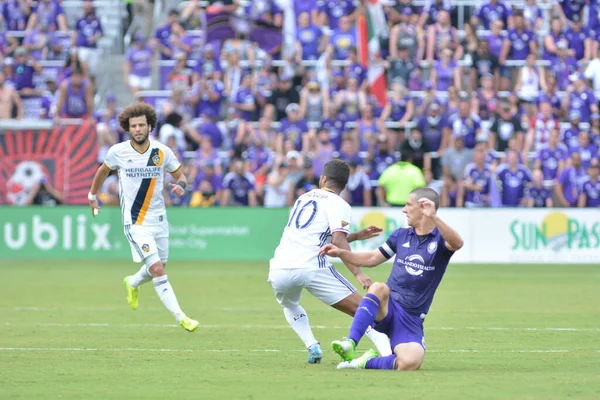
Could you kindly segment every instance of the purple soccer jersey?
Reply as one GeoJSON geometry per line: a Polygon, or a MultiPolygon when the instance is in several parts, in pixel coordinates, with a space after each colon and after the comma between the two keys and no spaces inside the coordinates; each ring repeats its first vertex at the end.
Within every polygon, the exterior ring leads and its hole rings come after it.
{"type": "Polygon", "coordinates": [[[23,64],[21,65],[15,65],[12,80],[14,84],[16,90],[21,90],[25,88],[34,88],[33,78],[34,74],[34,69],[31,65],[27,64],[23,64]]]}
{"type": "Polygon", "coordinates": [[[574,91],[569,94],[569,100],[570,112],[577,111],[581,112],[581,122],[590,122],[591,112],[590,106],[597,104],[594,94],[591,90],[586,88],[581,92],[574,91]]]}
{"type": "Polygon", "coordinates": [[[510,43],[510,51],[508,59],[513,60],[525,60],[530,51],[530,47],[529,46],[530,42],[535,42],[536,38],[535,34],[533,32],[526,30],[520,31],[520,32],[515,29],[509,29],[507,33],[506,38],[510,43]]]}
{"type": "Polygon", "coordinates": [[[598,157],[598,149],[593,142],[584,147],[578,146],[569,149],[570,154],[577,152],[579,152],[581,157],[581,166],[585,171],[588,168],[593,158],[598,157]]]}
{"type": "Polygon", "coordinates": [[[126,59],[130,62],[131,66],[130,74],[135,76],[142,77],[150,77],[152,69],[152,58],[153,50],[148,46],[144,47],[140,49],[134,46],[134,47],[129,48],[126,54],[126,59]]]}
{"type": "Polygon", "coordinates": [[[582,180],[585,175],[585,170],[582,168],[577,169],[572,166],[571,167],[565,168],[560,175],[558,182],[562,185],[563,189],[563,194],[567,202],[572,206],[576,205],[577,201],[578,193],[580,189],[582,180]]]}
{"type": "MultiPolygon", "coordinates": [[[[23,45],[31,45],[36,47],[41,46],[47,46],[49,42],[49,37],[48,33],[45,33],[38,29],[34,28],[26,34],[23,40],[23,45]]],[[[38,61],[43,59],[43,48],[41,49],[30,50],[29,54],[33,58],[38,61]]]]}
{"type": "Polygon", "coordinates": [[[584,28],[580,31],[576,33],[571,27],[563,34],[568,44],[568,48],[575,51],[575,59],[580,60],[584,57],[585,46],[585,42],[586,38],[590,37],[591,32],[588,29],[584,28]]]}
{"type": "Polygon", "coordinates": [[[543,174],[544,179],[548,180],[555,179],[557,176],[559,162],[563,160],[567,157],[568,153],[566,146],[561,143],[555,149],[551,149],[548,144],[542,144],[537,156],[536,160],[541,162],[541,167],[543,174]]]}
{"type": "Polygon", "coordinates": [[[319,52],[318,50],[319,44],[323,35],[321,29],[314,25],[310,25],[305,28],[298,28],[296,35],[296,40],[298,40],[301,45],[302,49],[302,56],[303,60],[317,60],[319,57],[319,52]]]}
{"type": "Polygon", "coordinates": [[[57,19],[59,15],[64,15],[64,12],[61,6],[58,2],[54,0],[46,1],[39,1],[32,11],[33,14],[34,12],[37,16],[37,23],[38,27],[45,27],[51,30],[57,30],[58,28],[57,19]]]}
{"type": "Polygon", "coordinates": [[[567,57],[566,59],[562,60],[557,57],[552,59],[550,67],[550,70],[556,79],[557,85],[559,90],[566,90],[566,89],[570,82],[568,78],[578,70],[578,64],[577,60],[571,57],[567,57]]]}
{"type": "Polygon", "coordinates": [[[482,23],[485,29],[489,30],[492,22],[499,19],[502,20],[505,27],[508,26],[508,17],[512,16],[511,8],[506,5],[503,1],[500,1],[495,4],[491,4],[488,2],[484,4],[476,11],[476,15],[482,23]]]}
{"type": "Polygon", "coordinates": [[[486,36],[485,40],[487,40],[489,44],[489,49],[490,53],[498,58],[500,57],[503,45],[504,38],[501,34],[497,36],[490,33],[488,36],[486,36]]]}
{"type": "Polygon", "coordinates": [[[471,180],[473,184],[482,186],[482,190],[476,191],[465,189],[465,202],[477,206],[488,206],[488,198],[490,191],[490,181],[492,174],[489,165],[485,165],[480,170],[475,163],[469,163],[465,168],[465,180],[471,180]]]}
{"type": "Polygon", "coordinates": [[[581,185],[581,193],[586,194],[586,200],[585,207],[600,207],[600,178],[593,181],[587,176],[583,181],[581,185]]]}
{"type": "Polygon", "coordinates": [[[552,193],[551,189],[546,188],[542,186],[540,187],[530,186],[526,198],[533,199],[534,207],[538,208],[542,207],[546,207],[546,201],[552,198],[552,193]]]}
{"type": "Polygon", "coordinates": [[[297,150],[300,150],[302,146],[302,141],[303,135],[309,131],[306,121],[301,120],[294,122],[289,121],[287,118],[281,121],[279,132],[283,134],[284,141],[288,140],[295,144],[297,150]]]}
{"type": "Polygon", "coordinates": [[[441,144],[443,133],[443,129],[447,126],[448,122],[446,117],[442,115],[435,117],[431,117],[427,115],[422,115],[417,122],[417,126],[421,131],[423,135],[424,140],[427,144],[428,148],[434,151],[439,150],[441,144]]]}
{"type": "MultiPolygon", "coordinates": [[[[171,27],[170,25],[166,25],[156,29],[154,36],[154,38],[158,40],[162,45],[167,47],[170,48],[171,44],[169,40],[171,36],[171,27]]],[[[161,51],[161,59],[164,60],[169,60],[170,58],[169,56],[165,54],[161,51]]]]}
{"type": "Polygon", "coordinates": [[[18,0],[9,0],[1,3],[1,9],[2,15],[4,19],[7,30],[14,31],[24,31],[26,27],[27,23],[27,16],[23,12],[20,5],[18,0]]]}
{"type": "Polygon", "coordinates": [[[412,228],[400,228],[392,233],[388,239],[378,250],[388,259],[396,255],[391,273],[388,279],[387,284],[390,290],[390,297],[409,313],[416,316],[427,314],[434,298],[435,292],[443,277],[453,252],[447,249],[445,241],[437,228],[421,239],[412,228]]]}
{"type": "Polygon", "coordinates": [[[320,128],[328,130],[329,134],[330,141],[338,152],[341,148],[342,136],[343,132],[346,130],[346,120],[343,115],[339,114],[335,120],[331,119],[327,119],[323,121],[320,128]]]}
{"type": "Polygon", "coordinates": [[[86,115],[88,110],[87,104],[86,93],[87,81],[83,80],[79,89],[77,90],[74,88],[71,82],[71,78],[67,78],[66,81],[68,82],[67,87],[67,91],[66,100],[62,112],[62,116],[73,117],[82,117],[86,115]]]}
{"type": "Polygon", "coordinates": [[[98,47],[96,43],[90,39],[99,34],[102,36],[103,32],[100,20],[94,15],[93,17],[89,18],[82,18],[77,21],[75,27],[77,31],[77,41],[76,45],[80,47],[94,48],[98,47]]]}
{"type": "Polygon", "coordinates": [[[527,184],[531,181],[531,174],[527,167],[520,165],[513,171],[507,164],[505,164],[498,167],[497,176],[502,185],[502,205],[507,206],[516,207],[520,205],[521,201],[524,197],[527,184]]]}
{"type": "Polygon", "coordinates": [[[448,87],[453,86],[454,80],[454,70],[456,66],[456,62],[452,61],[447,66],[443,65],[441,61],[435,61],[434,67],[437,72],[437,76],[436,91],[447,91],[448,87]]]}
{"type": "Polygon", "coordinates": [[[334,53],[333,58],[337,60],[344,60],[348,58],[350,53],[350,49],[357,46],[356,31],[354,28],[347,32],[343,32],[337,28],[330,37],[330,43],[334,49],[334,53]]]}
{"type": "MultiPolygon", "coordinates": [[[[255,104],[255,97],[251,90],[240,88],[237,92],[234,99],[233,104],[237,104],[246,105],[255,104]]],[[[249,122],[252,118],[253,112],[249,111],[241,111],[240,114],[242,119],[249,122]]]]}
{"type": "Polygon", "coordinates": [[[356,7],[352,0],[320,0],[317,2],[318,6],[318,10],[326,14],[328,18],[329,22],[328,26],[332,29],[337,29],[339,25],[339,19],[343,16],[347,16],[351,14],[355,11],[356,7]]]}
{"type": "Polygon", "coordinates": [[[566,18],[571,21],[572,21],[575,14],[581,17],[582,11],[585,6],[587,2],[586,0],[560,0],[558,2],[564,13],[566,18]]]}
{"type": "Polygon", "coordinates": [[[231,199],[234,204],[240,206],[249,206],[249,192],[254,190],[255,180],[253,175],[249,173],[246,173],[240,176],[234,172],[230,172],[223,178],[223,188],[231,190],[231,199]]]}
{"type": "Polygon", "coordinates": [[[464,143],[465,147],[471,149],[475,147],[476,138],[476,134],[480,127],[480,122],[479,118],[475,115],[471,115],[470,118],[463,118],[458,115],[460,114],[454,114],[449,117],[448,125],[451,129],[454,137],[461,136],[464,138],[464,143]]]}
{"type": "Polygon", "coordinates": [[[376,152],[373,158],[371,165],[371,179],[377,180],[381,175],[385,169],[398,161],[395,154],[380,154],[376,152]]]}
{"type": "Polygon", "coordinates": [[[248,147],[248,148],[244,154],[244,159],[250,163],[250,170],[253,174],[265,165],[271,166],[273,162],[274,157],[272,153],[268,148],[264,147],[259,147],[252,145],[248,147]]]}
{"type": "Polygon", "coordinates": [[[214,115],[219,115],[221,105],[223,98],[224,86],[223,82],[215,80],[211,80],[207,82],[208,87],[215,93],[217,94],[217,98],[210,100],[208,92],[200,90],[200,84],[201,83],[197,82],[192,89],[192,96],[200,96],[200,99],[196,106],[195,113],[196,117],[200,115],[207,110],[214,115]]]}
{"type": "Polygon", "coordinates": [[[350,176],[347,184],[346,189],[349,193],[349,204],[352,206],[363,206],[365,200],[364,195],[364,191],[371,188],[371,184],[369,178],[363,171],[357,170],[355,174],[350,176]]]}

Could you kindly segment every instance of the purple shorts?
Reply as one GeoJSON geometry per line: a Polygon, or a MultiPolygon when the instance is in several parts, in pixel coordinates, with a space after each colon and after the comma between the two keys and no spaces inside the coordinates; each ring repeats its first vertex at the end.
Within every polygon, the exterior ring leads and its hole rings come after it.
{"type": "Polygon", "coordinates": [[[423,320],[418,316],[410,314],[397,302],[390,298],[388,305],[388,313],[386,317],[374,326],[376,330],[387,335],[390,339],[392,351],[398,344],[413,342],[420,343],[425,350],[425,342],[423,324],[423,320]]]}

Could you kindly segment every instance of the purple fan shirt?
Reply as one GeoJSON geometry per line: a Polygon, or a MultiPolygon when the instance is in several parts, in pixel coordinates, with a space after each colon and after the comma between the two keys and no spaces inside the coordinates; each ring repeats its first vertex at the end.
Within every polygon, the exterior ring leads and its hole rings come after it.
{"type": "Polygon", "coordinates": [[[591,32],[588,29],[584,28],[580,31],[576,32],[571,28],[569,28],[564,35],[567,41],[569,49],[575,50],[575,59],[580,60],[584,57],[585,47],[585,42],[586,38],[590,37],[591,32]]]}
{"type": "Polygon", "coordinates": [[[581,193],[586,194],[586,202],[585,207],[600,207],[600,178],[593,181],[587,176],[583,181],[581,185],[581,193]]]}
{"type": "Polygon", "coordinates": [[[567,57],[564,61],[557,57],[551,61],[550,70],[556,79],[557,85],[559,90],[565,90],[570,83],[569,79],[570,75],[574,74],[578,69],[578,64],[577,60],[571,57],[567,57]]]}
{"type": "Polygon", "coordinates": [[[584,8],[587,2],[586,0],[560,0],[558,2],[564,13],[566,18],[571,21],[573,20],[573,15],[577,15],[581,16],[583,8],[584,8]]]}
{"type": "Polygon", "coordinates": [[[558,170],[559,162],[565,159],[568,154],[568,150],[564,144],[559,144],[555,149],[551,149],[548,144],[542,144],[537,156],[536,160],[541,162],[541,166],[543,174],[545,180],[551,180],[556,178],[558,170]]]}
{"type": "Polygon", "coordinates": [[[528,191],[527,198],[532,199],[534,203],[534,207],[538,208],[542,207],[546,207],[546,203],[547,199],[552,199],[552,190],[544,187],[539,187],[531,186],[528,191]]]}
{"type": "Polygon", "coordinates": [[[448,121],[446,117],[442,115],[439,115],[438,118],[433,118],[426,115],[422,115],[417,122],[417,127],[421,130],[424,139],[427,144],[428,148],[434,151],[439,150],[441,144],[443,133],[443,129],[447,127],[448,121]]]}
{"type": "Polygon", "coordinates": [[[295,122],[291,122],[288,118],[281,121],[279,133],[283,134],[284,141],[290,141],[295,144],[297,150],[301,150],[302,144],[303,135],[309,131],[307,123],[303,120],[299,120],[295,122]]]}
{"type": "Polygon", "coordinates": [[[489,45],[489,49],[490,53],[498,58],[500,57],[503,45],[504,40],[504,36],[503,35],[499,35],[497,36],[490,33],[490,34],[484,39],[488,41],[489,45]]]}
{"type": "Polygon", "coordinates": [[[324,120],[321,125],[321,128],[328,129],[330,141],[338,152],[341,148],[342,136],[346,129],[346,121],[342,114],[338,114],[336,120],[328,119],[324,120]]]}
{"type": "Polygon", "coordinates": [[[354,174],[350,176],[347,184],[346,188],[349,192],[349,204],[352,206],[363,206],[365,199],[364,195],[364,191],[371,188],[371,184],[369,178],[363,171],[357,170],[354,174]]]}
{"type": "Polygon", "coordinates": [[[255,187],[255,180],[253,175],[249,173],[246,173],[240,176],[234,172],[227,173],[223,180],[223,188],[231,190],[231,199],[234,204],[240,206],[249,206],[249,194],[255,187]]]}
{"type": "Polygon", "coordinates": [[[563,194],[568,203],[572,206],[576,205],[579,191],[581,186],[582,179],[586,176],[584,168],[576,168],[571,166],[564,169],[559,177],[558,181],[563,187],[563,194]]]}
{"type": "Polygon", "coordinates": [[[593,92],[587,88],[581,92],[573,91],[569,96],[569,105],[570,107],[569,112],[578,111],[581,113],[581,122],[590,122],[591,112],[591,106],[598,104],[593,92]]]}
{"type": "Polygon", "coordinates": [[[298,28],[296,34],[296,38],[299,42],[302,48],[302,56],[303,60],[317,60],[320,55],[318,50],[319,44],[323,35],[321,29],[314,25],[310,25],[305,28],[298,28]]]}
{"type": "Polygon", "coordinates": [[[343,16],[347,16],[351,14],[355,11],[356,7],[352,0],[319,0],[317,3],[319,12],[325,13],[328,17],[329,27],[334,30],[338,28],[339,24],[339,19],[343,16]]]}
{"type": "Polygon", "coordinates": [[[508,26],[508,17],[512,16],[511,8],[506,5],[503,1],[499,1],[495,4],[491,4],[488,2],[484,4],[477,10],[475,14],[479,19],[482,23],[485,29],[489,30],[492,22],[499,19],[502,20],[505,27],[508,26]]]}
{"type": "Polygon", "coordinates": [[[64,15],[64,12],[61,6],[58,2],[54,0],[46,1],[39,1],[36,6],[33,7],[32,13],[37,14],[37,23],[38,27],[46,27],[50,30],[58,30],[57,19],[60,14],[64,15]]]}
{"type": "MultiPolygon", "coordinates": [[[[38,29],[34,28],[26,34],[23,40],[23,45],[31,45],[36,46],[42,45],[47,46],[49,43],[49,37],[48,33],[45,33],[38,29]]],[[[35,50],[30,50],[29,53],[31,57],[38,61],[43,59],[43,49],[37,49],[35,50]]]]}
{"type": "Polygon", "coordinates": [[[21,90],[25,88],[34,88],[33,78],[34,74],[34,69],[31,65],[27,64],[21,65],[14,65],[14,72],[12,78],[16,90],[21,90]]]}
{"type": "MultiPolygon", "coordinates": [[[[171,44],[169,40],[172,32],[171,27],[171,26],[167,24],[167,25],[157,28],[154,35],[154,38],[158,40],[161,44],[170,48],[171,44]]],[[[161,59],[164,60],[168,60],[171,58],[161,52],[161,59]]]]}
{"type": "Polygon", "coordinates": [[[510,41],[510,50],[509,54],[508,59],[513,60],[525,60],[530,51],[529,44],[531,42],[536,42],[536,37],[534,33],[528,30],[524,30],[520,32],[515,29],[509,29],[507,33],[506,40],[510,41]]]}
{"type": "Polygon", "coordinates": [[[267,147],[263,146],[259,147],[253,145],[249,146],[244,155],[244,159],[250,163],[250,170],[253,174],[265,165],[271,166],[273,162],[273,155],[271,151],[267,147]]]}
{"type": "Polygon", "coordinates": [[[487,198],[490,192],[490,181],[492,173],[488,165],[484,165],[482,169],[478,168],[476,164],[473,162],[466,165],[464,174],[466,180],[471,179],[474,184],[482,186],[482,191],[476,191],[466,190],[465,195],[465,202],[472,203],[479,206],[486,206],[488,201],[487,198]]]}
{"type": "MultiPolygon", "coordinates": [[[[234,102],[232,103],[237,104],[246,105],[255,104],[255,97],[251,90],[242,88],[237,91],[234,102]]],[[[241,111],[240,114],[242,119],[248,121],[252,119],[253,112],[247,111],[241,111]]]]}
{"type": "Polygon", "coordinates": [[[76,45],[80,47],[93,48],[97,48],[97,43],[91,40],[95,36],[99,34],[102,35],[103,33],[102,26],[100,20],[94,15],[89,18],[82,18],[77,21],[75,27],[77,31],[77,40],[76,45]]]}
{"type": "Polygon", "coordinates": [[[352,28],[347,32],[343,32],[339,29],[334,30],[333,34],[330,38],[330,43],[334,49],[333,59],[338,60],[344,60],[348,58],[350,53],[350,49],[357,46],[356,29],[352,28]]]}
{"type": "Polygon", "coordinates": [[[498,167],[497,176],[502,185],[502,205],[507,206],[516,207],[520,205],[521,200],[525,194],[525,189],[528,183],[531,182],[531,173],[525,166],[519,165],[513,172],[507,164],[505,164],[498,167]]]}
{"type": "Polygon", "coordinates": [[[464,139],[464,143],[465,147],[470,149],[475,147],[476,137],[476,133],[480,128],[480,122],[479,118],[475,115],[471,115],[470,118],[461,118],[458,113],[451,115],[448,122],[448,126],[451,128],[453,136],[462,136],[464,139]]]}
{"type": "Polygon", "coordinates": [[[27,23],[28,16],[24,14],[19,4],[19,0],[10,0],[4,1],[1,5],[1,12],[6,25],[6,29],[12,31],[24,31],[26,27],[27,23]]]}
{"type": "Polygon", "coordinates": [[[153,51],[151,47],[147,46],[140,49],[135,46],[130,48],[129,48],[126,54],[126,59],[130,62],[131,66],[130,74],[135,76],[142,77],[150,77],[152,70],[152,57],[153,51]]]}
{"type": "Polygon", "coordinates": [[[586,171],[590,164],[592,159],[598,157],[598,148],[592,142],[585,147],[578,146],[573,148],[569,149],[569,153],[571,154],[575,152],[579,152],[581,157],[581,166],[586,171]]]}
{"type": "Polygon", "coordinates": [[[221,131],[215,123],[211,121],[205,121],[198,127],[198,132],[202,137],[206,137],[210,138],[213,148],[218,149],[220,148],[223,142],[223,139],[221,131]]]}
{"type": "Polygon", "coordinates": [[[205,110],[210,109],[213,115],[219,115],[221,105],[223,98],[224,85],[223,82],[215,80],[211,80],[206,83],[212,90],[218,94],[218,99],[214,101],[210,101],[209,98],[208,93],[204,92],[200,92],[200,86],[197,82],[192,89],[192,96],[196,96],[200,93],[200,101],[196,104],[195,115],[198,116],[205,110]]]}
{"type": "Polygon", "coordinates": [[[371,165],[371,174],[370,172],[371,179],[377,180],[381,175],[385,169],[394,164],[398,161],[395,154],[381,154],[378,152],[376,152],[373,158],[371,165]]]}

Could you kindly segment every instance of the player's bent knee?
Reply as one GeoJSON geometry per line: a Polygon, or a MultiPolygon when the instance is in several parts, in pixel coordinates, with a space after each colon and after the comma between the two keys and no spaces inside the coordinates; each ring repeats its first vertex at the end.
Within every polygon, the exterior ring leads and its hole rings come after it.
{"type": "Polygon", "coordinates": [[[405,358],[404,360],[398,359],[396,369],[400,371],[414,371],[419,370],[422,364],[422,360],[412,359],[406,360],[405,358]]]}
{"type": "Polygon", "coordinates": [[[158,257],[154,258],[150,256],[145,259],[145,263],[148,268],[148,270],[149,274],[153,277],[157,277],[162,276],[165,274],[165,269],[164,265],[158,257]]]}
{"type": "Polygon", "coordinates": [[[370,287],[368,291],[368,293],[374,294],[375,296],[381,300],[385,300],[385,299],[389,298],[389,287],[384,283],[378,282],[374,282],[370,287]]]}

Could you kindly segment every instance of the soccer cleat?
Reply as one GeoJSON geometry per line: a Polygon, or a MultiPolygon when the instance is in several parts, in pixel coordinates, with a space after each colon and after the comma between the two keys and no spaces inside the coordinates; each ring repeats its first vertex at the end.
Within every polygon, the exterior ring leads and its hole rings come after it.
{"type": "Polygon", "coordinates": [[[190,332],[194,332],[199,326],[199,322],[188,317],[183,317],[179,322],[180,326],[184,328],[186,330],[190,332]]]}
{"type": "Polygon", "coordinates": [[[332,350],[336,353],[345,361],[353,361],[355,354],[355,349],[356,345],[352,339],[346,339],[344,340],[334,340],[331,344],[332,350]]]}
{"type": "Polygon", "coordinates": [[[127,291],[127,301],[129,305],[132,310],[136,310],[138,307],[138,297],[139,289],[137,288],[133,288],[129,283],[130,276],[128,276],[123,279],[123,283],[127,291]]]}
{"type": "Polygon", "coordinates": [[[378,356],[377,351],[371,349],[360,357],[355,359],[351,361],[343,361],[342,363],[338,364],[337,369],[365,369],[367,361],[374,358],[378,356]]]}
{"type": "Polygon", "coordinates": [[[317,364],[321,363],[322,359],[322,351],[319,343],[317,343],[308,348],[308,363],[311,364],[317,364]]]}

